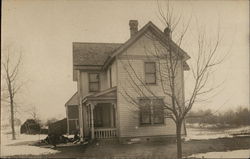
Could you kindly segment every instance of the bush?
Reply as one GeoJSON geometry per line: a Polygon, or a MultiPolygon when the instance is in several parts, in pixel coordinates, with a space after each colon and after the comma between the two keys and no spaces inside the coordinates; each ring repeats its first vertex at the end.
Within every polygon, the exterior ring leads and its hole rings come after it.
{"type": "Polygon", "coordinates": [[[238,125],[236,126],[245,125],[250,125],[250,113],[249,109],[240,107],[235,111],[229,110],[223,113],[215,114],[209,109],[204,111],[202,110],[200,110],[196,112],[190,112],[186,120],[187,123],[192,123],[207,124],[226,125],[238,125]]]}

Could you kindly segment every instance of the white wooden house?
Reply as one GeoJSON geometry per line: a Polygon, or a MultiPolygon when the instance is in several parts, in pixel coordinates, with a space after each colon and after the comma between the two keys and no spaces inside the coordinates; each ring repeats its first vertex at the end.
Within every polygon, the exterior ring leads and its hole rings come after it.
{"type": "MultiPolygon", "coordinates": [[[[123,94],[128,93],[136,99],[141,100],[141,98],[134,92],[132,87],[129,83],[129,75],[126,69],[126,62],[129,60],[132,67],[148,88],[163,100],[170,100],[164,97],[157,74],[157,65],[158,61],[152,56],[146,54],[145,49],[152,49],[156,42],[149,37],[157,39],[157,45],[162,49],[167,51],[167,45],[165,40],[168,38],[167,32],[163,32],[150,21],[138,31],[138,20],[129,20],[130,33],[130,37],[125,43],[99,43],[73,42],[73,81],[77,81],[77,93],[66,103],[66,107],[68,120],[69,132],[72,126],[75,128],[79,126],[81,138],[89,137],[98,139],[107,138],[117,138],[121,139],[125,138],[142,137],[174,137],[176,129],[174,122],[170,119],[164,117],[163,112],[156,115],[156,111],[165,111],[162,109],[155,109],[156,107],[161,108],[161,105],[157,104],[153,108],[149,108],[148,114],[140,113],[141,108],[137,109],[126,98],[123,94]],[[72,112],[80,113],[72,116],[72,112]]],[[[182,91],[180,95],[180,101],[184,103],[184,71],[189,69],[186,60],[190,58],[185,51],[180,48],[171,40],[171,45],[173,45],[178,52],[182,54],[181,65],[178,66],[178,84],[182,91]]],[[[151,96],[150,99],[156,103],[160,103],[151,96]]]]}

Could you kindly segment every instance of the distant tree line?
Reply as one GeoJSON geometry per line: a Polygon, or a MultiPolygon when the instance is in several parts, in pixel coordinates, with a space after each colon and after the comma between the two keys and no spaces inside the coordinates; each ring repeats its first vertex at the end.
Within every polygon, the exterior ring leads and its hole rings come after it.
{"type": "Polygon", "coordinates": [[[230,110],[226,111],[222,113],[216,113],[209,109],[205,110],[200,110],[196,112],[190,112],[186,120],[187,123],[191,123],[208,124],[224,125],[237,126],[250,125],[250,110],[246,108],[238,107],[236,111],[230,110]]]}

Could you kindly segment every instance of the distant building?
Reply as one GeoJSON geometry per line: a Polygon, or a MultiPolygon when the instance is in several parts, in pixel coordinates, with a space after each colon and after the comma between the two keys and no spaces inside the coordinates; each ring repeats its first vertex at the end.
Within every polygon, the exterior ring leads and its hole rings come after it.
{"type": "Polygon", "coordinates": [[[64,119],[56,121],[48,125],[48,132],[49,134],[53,134],[62,135],[67,133],[67,120],[65,117],[64,119]]]}

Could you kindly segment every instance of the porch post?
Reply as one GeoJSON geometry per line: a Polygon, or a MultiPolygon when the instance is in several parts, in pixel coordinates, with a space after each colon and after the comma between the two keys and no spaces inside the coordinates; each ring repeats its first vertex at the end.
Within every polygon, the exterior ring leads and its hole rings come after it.
{"type": "Polygon", "coordinates": [[[91,112],[91,139],[92,139],[96,138],[94,136],[94,117],[93,113],[94,109],[94,106],[91,102],[90,106],[91,110],[90,108],[91,112]]]}
{"type": "Polygon", "coordinates": [[[114,104],[111,104],[110,109],[110,116],[111,126],[113,129],[114,125],[114,119],[115,121],[114,116],[114,111],[115,107],[114,109],[114,104]]]}
{"type": "Polygon", "coordinates": [[[92,128],[91,127],[91,109],[89,104],[87,107],[87,111],[88,125],[88,129],[92,128]]]}
{"type": "Polygon", "coordinates": [[[118,117],[117,116],[117,107],[116,103],[114,103],[112,104],[114,109],[114,113],[112,113],[116,116],[112,119],[116,120],[114,122],[114,127],[117,128],[118,117]]]}

